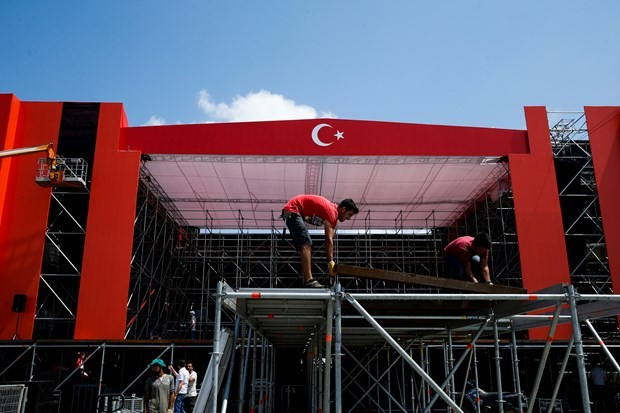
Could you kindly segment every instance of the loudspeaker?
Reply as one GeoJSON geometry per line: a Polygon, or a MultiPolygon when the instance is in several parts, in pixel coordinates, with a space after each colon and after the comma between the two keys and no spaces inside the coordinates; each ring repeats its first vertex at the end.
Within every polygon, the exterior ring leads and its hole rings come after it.
{"type": "Polygon", "coordinates": [[[24,294],[15,294],[14,296],[12,310],[14,312],[21,313],[25,312],[26,302],[26,298],[28,297],[24,294]]]}

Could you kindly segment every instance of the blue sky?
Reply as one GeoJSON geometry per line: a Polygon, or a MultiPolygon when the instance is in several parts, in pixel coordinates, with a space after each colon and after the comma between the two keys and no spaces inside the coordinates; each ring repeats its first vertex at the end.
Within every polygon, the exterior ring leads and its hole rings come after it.
{"type": "Polygon", "coordinates": [[[620,105],[620,1],[433,1],[303,0],[273,1],[71,0],[63,1],[1,0],[0,5],[0,92],[13,92],[22,100],[65,101],[123,101],[131,126],[149,123],[184,123],[320,116],[418,123],[524,128],[523,106],[544,105],[550,110],[579,110],[586,105],[620,105]]]}

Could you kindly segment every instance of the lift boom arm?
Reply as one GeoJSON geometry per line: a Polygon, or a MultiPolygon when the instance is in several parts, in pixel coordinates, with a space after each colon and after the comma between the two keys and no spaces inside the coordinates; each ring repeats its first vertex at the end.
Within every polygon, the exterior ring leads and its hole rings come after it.
{"type": "Polygon", "coordinates": [[[53,149],[53,144],[49,142],[49,144],[30,147],[21,148],[5,150],[0,152],[0,158],[23,155],[40,152],[47,152],[48,156],[48,160],[52,161],[56,159],[55,153],[53,149]]]}
{"type": "Polygon", "coordinates": [[[62,183],[64,179],[64,171],[58,169],[57,158],[55,151],[53,149],[53,143],[48,144],[30,147],[12,149],[0,151],[0,159],[7,157],[18,156],[41,152],[47,152],[48,176],[52,185],[56,185],[62,183]]]}

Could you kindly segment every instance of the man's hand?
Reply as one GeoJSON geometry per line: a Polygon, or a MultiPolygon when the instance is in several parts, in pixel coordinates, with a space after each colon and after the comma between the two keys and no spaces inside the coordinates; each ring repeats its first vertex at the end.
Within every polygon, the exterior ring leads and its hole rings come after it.
{"type": "Polygon", "coordinates": [[[334,275],[336,274],[335,271],[336,264],[335,263],[332,259],[328,264],[328,271],[329,275],[334,275]]]}

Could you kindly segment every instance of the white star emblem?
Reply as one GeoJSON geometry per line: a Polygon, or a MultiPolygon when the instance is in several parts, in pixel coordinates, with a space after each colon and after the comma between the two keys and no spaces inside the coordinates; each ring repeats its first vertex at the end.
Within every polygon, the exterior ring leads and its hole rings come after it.
{"type": "Polygon", "coordinates": [[[333,135],[337,138],[337,140],[344,139],[344,132],[338,131],[337,132],[337,133],[333,135]]]}

